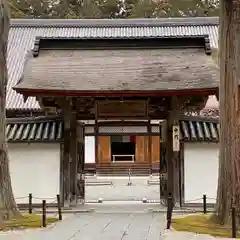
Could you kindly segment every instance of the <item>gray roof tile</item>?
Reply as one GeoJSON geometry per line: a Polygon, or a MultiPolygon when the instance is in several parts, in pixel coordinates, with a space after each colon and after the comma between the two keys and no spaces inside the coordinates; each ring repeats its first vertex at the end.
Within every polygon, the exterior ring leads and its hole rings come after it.
{"type": "Polygon", "coordinates": [[[192,120],[188,119],[180,121],[180,127],[182,139],[184,141],[212,141],[216,142],[219,141],[219,124],[217,120],[216,119],[206,120],[192,117],[192,120]]]}
{"type": "Polygon", "coordinates": [[[43,118],[39,120],[33,119],[8,119],[7,123],[6,134],[8,141],[12,142],[16,142],[33,141],[38,142],[61,141],[63,136],[62,135],[62,122],[56,119],[45,119],[43,118]]]}
{"type": "MultiPolygon", "coordinates": [[[[62,121],[58,118],[48,118],[42,117],[37,119],[30,118],[26,119],[8,119],[7,124],[6,132],[7,138],[9,142],[25,142],[23,141],[32,142],[54,142],[63,140],[63,125],[62,121]]],[[[200,141],[202,142],[207,141],[211,141],[218,142],[219,138],[219,125],[217,120],[213,119],[207,120],[202,119],[193,117],[193,118],[181,120],[180,123],[180,132],[181,140],[186,141],[200,141]]]]}
{"type": "Polygon", "coordinates": [[[31,19],[25,20],[12,20],[9,36],[8,57],[9,80],[8,84],[7,101],[7,109],[38,110],[40,107],[35,98],[30,98],[24,103],[22,96],[14,91],[12,87],[16,85],[22,74],[26,55],[28,51],[32,49],[34,45],[35,36],[50,37],[79,37],[86,38],[131,37],[151,37],[185,35],[209,35],[210,39],[211,47],[217,48],[218,36],[218,18],[174,18],[172,19],[144,19],[122,20],[51,20],[35,20],[31,19]]]}

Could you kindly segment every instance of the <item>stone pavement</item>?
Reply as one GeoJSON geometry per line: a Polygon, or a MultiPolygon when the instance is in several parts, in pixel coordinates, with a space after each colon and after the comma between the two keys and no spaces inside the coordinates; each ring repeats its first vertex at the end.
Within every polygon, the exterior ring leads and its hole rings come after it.
{"type": "Polygon", "coordinates": [[[94,182],[94,181],[99,183],[108,181],[106,182],[112,183],[112,185],[104,185],[90,186],[86,186],[86,201],[96,200],[100,198],[104,199],[106,201],[140,201],[144,198],[155,200],[159,200],[160,197],[159,192],[159,185],[148,185],[148,181],[152,177],[132,177],[131,180],[132,185],[130,186],[127,185],[129,180],[128,177],[88,177],[87,181],[94,182]]]}
{"type": "Polygon", "coordinates": [[[0,240],[78,240],[102,240],[100,239],[109,240],[215,240],[224,240],[224,238],[216,238],[206,235],[198,235],[193,233],[179,232],[172,230],[165,230],[166,224],[166,214],[150,212],[148,204],[117,204],[113,203],[111,204],[104,204],[93,206],[95,207],[95,211],[91,213],[81,213],[64,215],[64,220],[53,225],[47,228],[32,230],[24,230],[5,232],[0,232],[0,240]]]}
{"type": "Polygon", "coordinates": [[[105,206],[105,210],[108,209],[108,211],[104,211],[104,207],[92,213],[80,213],[72,215],[62,221],[57,223],[53,226],[45,229],[35,230],[28,230],[0,233],[0,239],[9,240],[76,240],[93,240],[97,239],[112,240],[156,240],[161,239],[161,233],[163,233],[165,226],[165,217],[163,213],[152,213],[148,212],[143,204],[139,204],[133,205],[123,206],[120,205],[117,207],[113,205],[105,206]]]}
{"type": "Polygon", "coordinates": [[[64,220],[44,229],[26,230],[5,232],[0,232],[0,240],[77,240],[111,240],[183,240],[211,240],[216,238],[204,235],[198,235],[191,233],[178,232],[165,230],[166,224],[166,217],[164,212],[159,211],[162,207],[158,204],[138,203],[133,201],[140,201],[144,198],[152,200],[159,200],[159,185],[148,185],[149,177],[134,177],[131,179],[132,185],[128,187],[128,178],[114,178],[100,177],[97,179],[93,177],[88,181],[107,181],[113,183],[110,185],[86,186],[86,200],[96,200],[103,197],[103,203],[87,204],[79,206],[79,210],[94,209],[92,212],[64,214],[64,220]],[[122,200],[126,202],[117,202],[122,200]]]}

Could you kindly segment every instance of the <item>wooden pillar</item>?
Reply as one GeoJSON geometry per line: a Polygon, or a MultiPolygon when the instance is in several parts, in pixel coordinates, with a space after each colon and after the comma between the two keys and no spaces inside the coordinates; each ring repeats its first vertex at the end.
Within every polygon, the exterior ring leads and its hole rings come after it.
{"type": "Polygon", "coordinates": [[[85,201],[85,174],[84,170],[85,162],[85,131],[84,124],[82,123],[78,123],[77,134],[78,155],[77,172],[77,190],[78,188],[77,196],[81,203],[84,203],[85,201]]]}
{"type": "MultiPolygon", "coordinates": [[[[167,201],[166,201],[168,196],[167,189],[167,183],[166,185],[167,179],[167,167],[166,144],[167,146],[166,142],[162,141],[160,141],[160,147],[159,145],[160,151],[160,156],[159,167],[160,187],[160,199],[162,203],[167,203],[167,201]]],[[[167,137],[166,135],[165,138],[167,137]]]]}
{"type": "Polygon", "coordinates": [[[179,162],[179,172],[180,170],[179,176],[180,192],[179,199],[180,197],[179,201],[180,207],[182,207],[184,202],[184,144],[182,141],[180,144],[179,162]]]}
{"type": "Polygon", "coordinates": [[[64,124],[64,130],[63,136],[64,134],[63,153],[63,187],[64,205],[70,205],[70,159],[70,141],[71,135],[70,137],[71,131],[70,127],[71,123],[71,103],[69,99],[65,99],[64,102],[63,106],[64,124]]]}
{"type": "Polygon", "coordinates": [[[100,163],[99,160],[99,153],[98,155],[99,149],[99,130],[98,121],[99,120],[95,119],[95,124],[94,128],[95,136],[95,161],[96,165],[100,163]]]}
{"type": "Polygon", "coordinates": [[[76,112],[75,112],[72,99],[65,99],[63,106],[64,124],[64,128],[63,159],[63,180],[64,204],[69,206],[77,204],[77,132],[76,134],[77,129],[77,125],[76,112]]]}
{"type": "Polygon", "coordinates": [[[63,207],[64,203],[64,143],[60,143],[60,198],[61,204],[63,207]]]}
{"type": "Polygon", "coordinates": [[[98,118],[98,104],[96,100],[95,103],[95,123],[94,127],[95,139],[95,161],[96,165],[99,164],[98,154],[99,148],[98,150],[99,146],[99,133],[98,118]]]}
{"type": "Polygon", "coordinates": [[[148,137],[148,156],[147,154],[148,158],[148,163],[150,163],[151,173],[152,175],[152,142],[151,131],[152,133],[151,128],[151,121],[149,120],[147,125],[148,137]]]}
{"type": "Polygon", "coordinates": [[[173,194],[173,187],[174,189],[173,180],[174,175],[173,170],[173,149],[172,132],[172,128],[173,124],[172,119],[172,114],[171,109],[170,111],[167,118],[167,140],[166,149],[167,167],[167,194],[173,194]]]}
{"type": "MultiPolygon", "coordinates": [[[[179,155],[180,146],[181,145],[177,144],[177,141],[173,139],[175,135],[176,138],[177,134],[172,131],[176,131],[177,127],[179,129],[178,111],[179,109],[178,102],[178,98],[177,96],[173,96],[170,101],[169,112],[168,111],[167,122],[167,144],[166,148],[167,160],[167,187],[168,195],[171,194],[174,198],[174,203],[179,202],[180,198],[180,189],[179,176],[180,172],[179,155]],[[174,125],[175,126],[175,130],[173,130],[174,125]],[[179,145],[179,149],[178,146],[179,145]]],[[[178,138],[179,138],[179,134],[178,134],[178,138]]],[[[178,140],[179,143],[179,139],[178,140]]]]}
{"type": "Polygon", "coordinates": [[[73,206],[77,204],[77,156],[77,123],[76,112],[73,111],[71,115],[70,126],[70,143],[69,141],[70,147],[70,194],[71,192],[70,205],[72,205],[73,206]]]}

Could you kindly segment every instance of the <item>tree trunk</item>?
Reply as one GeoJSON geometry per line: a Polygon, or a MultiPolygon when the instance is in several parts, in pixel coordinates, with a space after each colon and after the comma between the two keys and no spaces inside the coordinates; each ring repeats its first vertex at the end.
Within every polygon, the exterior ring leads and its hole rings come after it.
{"type": "Polygon", "coordinates": [[[7,148],[7,144],[5,135],[6,123],[6,90],[8,78],[7,69],[7,46],[9,27],[9,19],[7,6],[7,2],[4,0],[0,0],[0,61],[0,221],[7,220],[11,219],[11,218],[20,216],[17,206],[15,202],[12,190],[11,183],[9,168],[9,162],[7,148]]]}
{"type": "Polygon", "coordinates": [[[239,88],[238,86],[240,82],[240,28],[240,2],[236,0],[221,0],[220,32],[219,38],[220,44],[220,88],[219,92],[220,98],[220,145],[219,168],[218,191],[217,195],[216,214],[217,219],[223,224],[227,224],[231,217],[230,211],[232,206],[235,206],[238,214],[238,225],[240,222],[240,146],[240,121],[239,123],[240,110],[239,105],[240,101],[239,88]]]}

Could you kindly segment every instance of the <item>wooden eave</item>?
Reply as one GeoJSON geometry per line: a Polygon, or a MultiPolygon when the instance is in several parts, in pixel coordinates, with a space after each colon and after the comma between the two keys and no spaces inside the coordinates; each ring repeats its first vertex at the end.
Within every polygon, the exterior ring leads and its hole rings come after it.
{"type": "Polygon", "coordinates": [[[60,97],[58,96],[67,97],[91,97],[95,98],[100,97],[145,97],[172,96],[174,96],[179,95],[177,96],[188,95],[213,95],[217,93],[218,91],[218,87],[213,88],[191,89],[184,90],[154,91],[113,91],[115,90],[107,91],[74,91],[52,90],[48,90],[30,89],[32,90],[26,89],[21,89],[13,87],[14,90],[18,93],[28,97],[34,96],[45,97],[60,97]]]}

